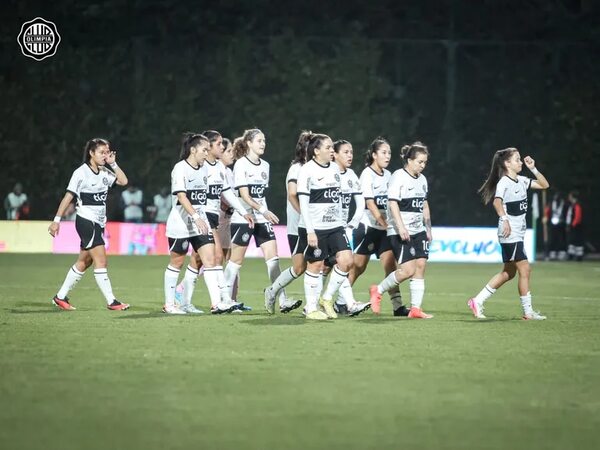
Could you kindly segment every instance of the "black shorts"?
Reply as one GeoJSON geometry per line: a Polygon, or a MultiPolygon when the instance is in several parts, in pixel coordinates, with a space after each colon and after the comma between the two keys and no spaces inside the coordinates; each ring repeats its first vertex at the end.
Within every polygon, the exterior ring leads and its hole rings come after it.
{"type": "Polygon", "coordinates": [[[304,253],[306,262],[312,262],[323,261],[331,256],[335,256],[338,252],[346,250],[351,250],[349,242],[343,227],[340,227],[329,230],[315,230],[318,241],[318,248],[307,246],[304,253]]]}
{"type": "Polygon", "coordinates": [[[299,254],[304,253],[307,246],[306,230],[302,229],[303,233],[301,234],[300,227],[298,230],[298,235],[294,235],[290,234],[287,235],[291,255],[299,254]]]}
{"type": "Polygon", "coordinates": [[[392,249],[386,230],[380,230],[371,227],[367,227],[361,223],[357,228],[353,230],[353,235],[354,253],[361,255],[369,255],[376,254],[377,258],[379,258],[381,254],[392,249]]]}
{"type": "Polygon", "coordinates": [[[187,238],[168,238],[169,247],[169,251],[179,254],[187,254],[190,243],[196,252],[203,246],[209,244],[214,244],[214,238],[212,233],[205,235],[198,235],[187,238]]]}
{"type": "Polygon", "coordinates": [[[219,215],[214,213],[207,212],[206,215],[211,229],[218,229],[219,223],[219,215]]]}
{"type": "Polygon", "coordinates": [[[257,248],[258,247],[265,243],[276,239],[275,236],[272,224],[268,222],[266,223],[255,223],[254,228],[250,228],[249,223],[231,223],[231,242],[239,246],[248,246],[251,237],[254,237],[257,248]]]}
{"type": "Polygon", "coordinates": [[[502,259],[504,263],[511,262],[516,262],[528,259],[524,249],[524,242],[522,241],[512,243],[501,243],[502,259]]]}
{"type": "Polygon", "coordinates": [[[399,235],[395,235],[389,236],[390,242],[395,259],[399,265],[414,259],[422,259],[420,258],[428,259],[429,253],[429,243],[426,232],[424,231],[411,236],[409,241],[403,241],[399,235]]]}
{"type": "Polygon", "coordinates": [[[80,248],[83,250],[89,250],[98,246],[105,245],[105,242],[103,238],[104,227],[93,221],[83,218],[76,214],[75,227],[80,239],[80,248]]]}

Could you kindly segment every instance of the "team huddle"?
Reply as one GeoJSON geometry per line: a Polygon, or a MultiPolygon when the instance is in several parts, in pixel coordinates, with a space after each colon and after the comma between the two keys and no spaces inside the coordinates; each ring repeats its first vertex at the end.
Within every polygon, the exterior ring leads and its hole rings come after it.
{"type": "MultiPolygon", "coordinates": [[[[271,184],[269,163],[262,158],[266,147],[265,135],[258,129],[249,129],[232,143],[218,132],[188,133],[184,134],[179,161],[171,172],[172,207],[166,227],[170,256],[164,275],[164,303],[161,311],[167,314],[203,314],[192,302],[196,282],[201,273],[208,291],[212,314],[239,313],[252,309],[239,298],[240,272],[251,239],[262,249],[271,284],[264,289],[264,307],[269,314],[274,314],[276,307],[284,314],[302,307],[303,301],[288,297],[285,288],[302,275],[304,287],[304,317],[309,320],[335,319],[340,315],[356,316],[369,309],[379,315],[383,293],[389,293],[394,315],[418,319],[433,318],[422,307],[425,290],[425,271],[432,234],[427,180],[423,174],[429,155],[428,148],[420,142],[403,146],[400,153],[404,166],[393,173],[387,170],[392,154],[390,144],[383,138],[374,139],[366,153],[365,167],[359,178],[352,169],[353,147],[347,140],[334,141],[327,135],[305,131],[299,135],[294,158],[285,179],[287,195],[287,235],[292,257],[292,265],[281,272],[273,225],[279,224],[279,218],[269,209],[266,194],[271,184]],[[373,254],[379,259],[383,268],[381,282],[370,287],[369,302],[356,301],[352,286],[366,268],[373,254]],[[410,305],[404,305],[399,285],[409,279],[410,305]],[[180,275],[191,246],[191,257],[179,284],[180,275]]],[[[62,310],[75,310],[67,295],[93,263],[95,278],[110,310],[125,310],[130,306],[115,298],[108,275],[103,233],[106,222],[106,201],[108,190],[113,184],[127,185],[127,177],[116,161],[116,154],[105,139],[92,139],[85,145],[83,164],[75,170],[49,230],[53,237],[59,232],[61,219],[73,198],[77,201],[76,229],[81,241],[81,251],[52,302],[62,310]]],[[[546,317],[533,310],[529,282],[530,267],[523,247],[528,189],[546,189],[550,186],[529,156],[522,160],[516,148],[508,148],[495,152],[489,176],[479,191],[485,203],[492,201],[499,218],[498,233],[504,266],[467,305],[477,319],[485,319],[484,304],[500,286],[519,274],[518,290],[525,320],[542,320],[546,317]],[[536,178],[532,179],[518,175],[524,162],[536,178]]]]}

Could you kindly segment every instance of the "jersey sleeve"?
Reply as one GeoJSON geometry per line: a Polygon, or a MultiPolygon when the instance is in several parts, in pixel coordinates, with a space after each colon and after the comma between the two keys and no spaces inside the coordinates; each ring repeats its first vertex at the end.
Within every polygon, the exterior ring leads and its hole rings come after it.
{"type": "Polygon", "coordinates": [[[424,177],[423,176],[424,186],[424,191],[425,195],[424,199],[427,200],[428,200],[429,196],[428,182],[426,178],[424,177]]]}
{"type": "Polygon", "coordinates": [[[293,182],[297,183],[300,170],[302,166],[299,164],[294,164],[289,168],[287,178],[287,183],[293,182]]]}
{"type": "Polygon", "coordinates": [[[353,184],[352,185],[353,190],[352,193],[354,195],[362,194],[361,184],[360,181],[356,175],[356,173],[351,169],[347,169],[351,171],[350,174],[350,180],[351,180],[353,184]]]}
{"type": "Polygon", "coordinates": [[[507,187],[506,177],[502,177],[499,181],[496,187],[495,198],[499,198],[503,200],[504,200],[508,186],[507,187]]]}
{"type": "Polygon", "coordinates": [[[237,190],[241,187],[248,187],[247,173],[243,158],[236,162],[233,170],[234,182],[234,186],[237,190]]]}
{"type": "Polygon", "coordinates": [[[76,197],[80,196],[81,189],[84,179],[82,170],[76,169],[73,173],[67,187],[67,191],[74,195],[76,197]]]}
{"type": "Polygon", "coordinates": [[[173,196],[180,192],[186,192],[185,180],[185,176],[182,165],[176,165],[173,170],[171,174],[171,192],[173,196]]]}
{"type": "Polygon", "coordinates": [[[310,179],[309,170],[306,163],[301,169],[298,174],[297,187],[297,195],[310,195],[310,179]]]}
{"type": "Polygon", "coordinates": [[[517,178],[519,182],[519,184],[520,182],[527,191],[530,187],[533,180],[527,177],[523,176],[518,176],[517,178]]]}
{"type": "Polygon", "coordinates": [[[107,176],[108,180],[108,187],[111,188],[115,183],[117,178],[115,173],[111,170],[104,168],[102,168],[104,174],[107,176]]]}
{"type": "Polygon", "coordinates": [[[372,186],[372,181],[369,175],[369,168],[367,168],[361,173],[360,180],[360,184],[362,191],[365,200],[369,199],[373,199],[374,197],[372,186]]]}
{"type": "Polygon", "coordinates": [[[400,201],[402,199],[401,194],[401,190],[402,184],[401,177],[397,174],[393,174],[390,179],[388,190],[388,200],[400,201]]]}

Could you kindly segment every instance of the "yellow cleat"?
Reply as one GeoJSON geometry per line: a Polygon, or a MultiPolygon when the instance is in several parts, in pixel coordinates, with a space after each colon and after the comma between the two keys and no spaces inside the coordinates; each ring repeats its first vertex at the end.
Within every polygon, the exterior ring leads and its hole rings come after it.
{"type": "Polygon", "coordinates": [[[305,315],[306,319],[315,320],[328,320],[328,315],[323,312],[319,310],[317,310],[312,312],[305,315]]]}
{"type": "Polygon", "coordinates": [[[335,311],[333,305],[333,300],[325,300],[321,298],[319,301],[319,304],[323,309],[328,318],[335,319],[338,317],[336,312],[335,311]]]}

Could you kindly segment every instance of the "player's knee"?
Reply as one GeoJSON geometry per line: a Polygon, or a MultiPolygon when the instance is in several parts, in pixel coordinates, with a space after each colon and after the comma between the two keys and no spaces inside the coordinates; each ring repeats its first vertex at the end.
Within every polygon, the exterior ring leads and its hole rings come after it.
{"type": "Polygon", "coordinates": [[[337,264],[341,271],[348,272],[352,269],[353,263],[352,256],[341,255],[337,260],[337,264]]]}

